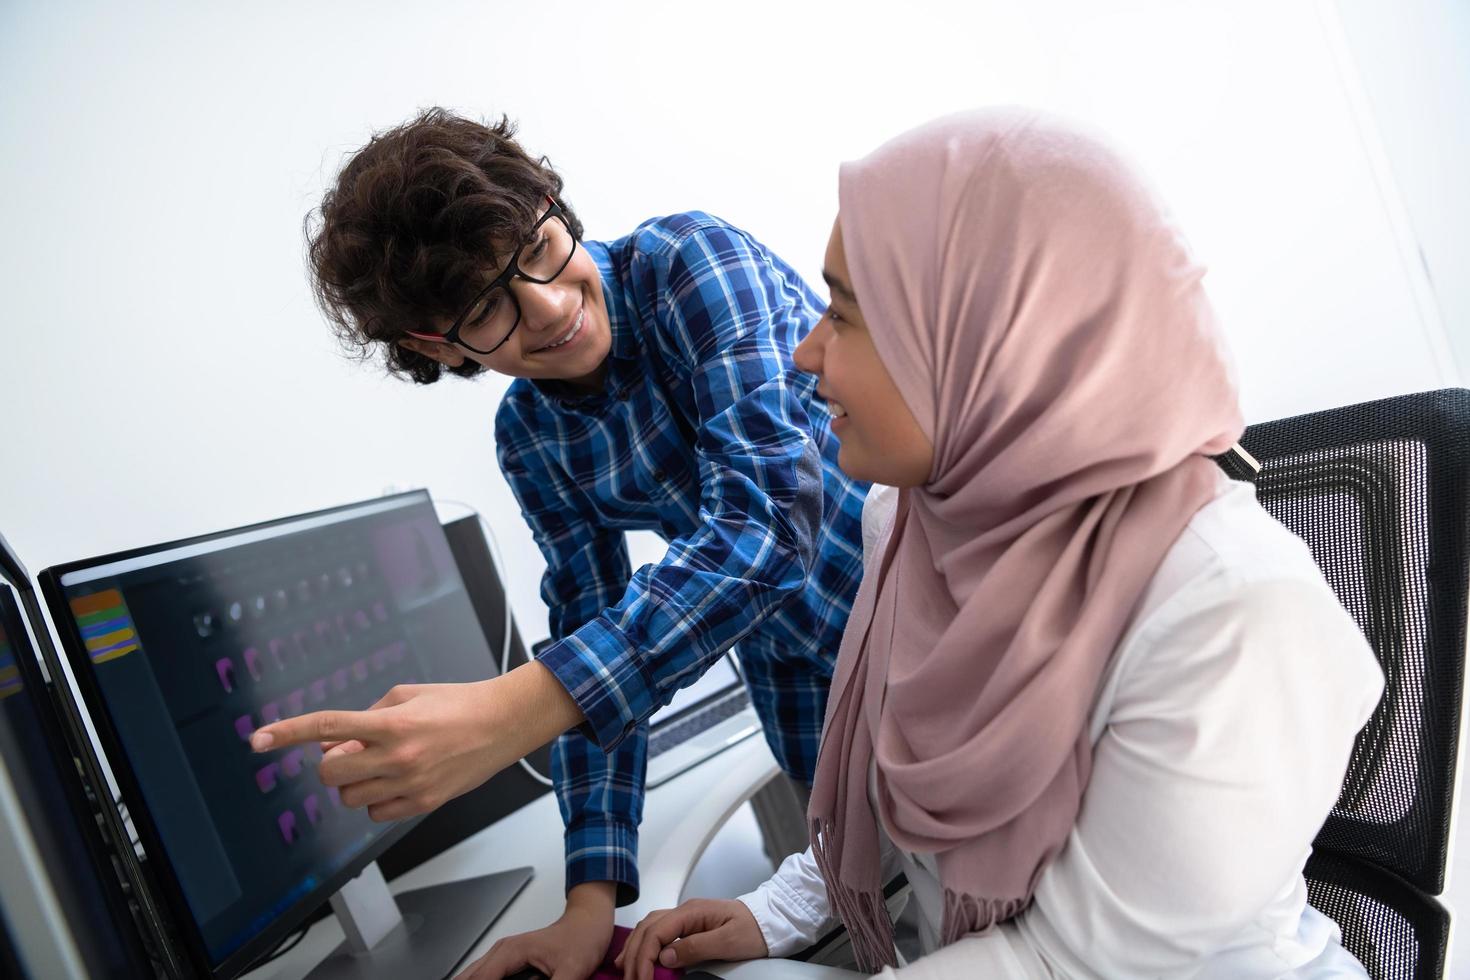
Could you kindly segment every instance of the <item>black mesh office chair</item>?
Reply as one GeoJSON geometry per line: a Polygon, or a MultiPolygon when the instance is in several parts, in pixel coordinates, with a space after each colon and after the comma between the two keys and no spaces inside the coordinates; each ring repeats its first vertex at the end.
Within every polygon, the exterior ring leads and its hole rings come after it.
{"type": "Polygon", "coordinates": [[[1311,903],[1342,927],[1345,944],[1375,978],[1437,978],[1443,974],[1450,916],[1435,898],[1444,888],[1461,705],[1470,567],[1470,390],[1450,389],[1394,398],[1250,426],[1241,444],[1262,465],[1259,472],[1231,454],[1218,461],[1233,477],[1253,481],[1263,507],[1309,544],[1326,577],[1375,650],[1386,674],[1386,694],[1355,744],[1341,796],[1317,838],[1305,871],[1311,903]]]}

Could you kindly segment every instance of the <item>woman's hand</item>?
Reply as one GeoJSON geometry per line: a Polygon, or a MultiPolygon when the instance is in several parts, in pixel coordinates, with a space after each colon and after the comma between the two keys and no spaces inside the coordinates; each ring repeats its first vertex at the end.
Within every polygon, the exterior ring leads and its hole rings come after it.
{"type": "Polygon", "coordinates": [[[615,885],[604,881],[577,885],[569,892],[565,912],[556,922],[542,929],[504,938],[495,943],[487,954],[458,974],[455,980],[499,980],[526,967],[534,968],[554,980],[586,980],[602,962],[612,937],[614,926],[615,885]]]}
{"type": "Polygon", "coordinates": [[[675,909],[652,912],[635,927],[614,964],[623,970],[624,980],[652,980],[654,963],[670,968],[690,966],[710,960],[744,960],[768,956],[768,948],[756,920],[747,907],[737,900],[696,899],[685,902],[675,909]]]}
{"type": "Polygon", "coordinates": [[[323,784],[339,788],[344,805],[366,808],[373,821],[389,821],[427,812],[474,787],[583,720],[580,710],[550,670],[533,661],[503,676],[479,682],[455,684],[399,685],[366,711],[324,711],[298,716],[262,727],[251,736],[251,748],[260,753],[308,742],[321,742],[325,751],[319,771],[323,784]]]}

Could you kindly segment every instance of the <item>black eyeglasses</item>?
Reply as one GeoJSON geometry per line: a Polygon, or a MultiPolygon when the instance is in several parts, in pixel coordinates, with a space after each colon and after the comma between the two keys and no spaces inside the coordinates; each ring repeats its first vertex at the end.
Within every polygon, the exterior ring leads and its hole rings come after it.
{"type": "Polygon", "coordinates": [[[512,255],[505,270],[482,289],[463,310],[446,333],[437,334],[408,331],[409,335],[424,340],[458,345],[481,355],[492,354],[509,340],[521,320],[520,306],[509,286],[516,276],[536,284],[548,284],[557,278],[570,262],[576,247],[576,239],[562,210],[555,201],[547,197],[548,207],[534,225],[528,238],[512,255]]]}

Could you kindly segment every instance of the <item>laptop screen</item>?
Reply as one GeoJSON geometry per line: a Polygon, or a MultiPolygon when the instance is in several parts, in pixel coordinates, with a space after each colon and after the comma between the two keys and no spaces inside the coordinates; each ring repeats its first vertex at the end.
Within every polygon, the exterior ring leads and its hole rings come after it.
{"type": "Polygon", "coordinates": [[[692,684],[679,690],[669,704],[654,714],[649,722],[654,729],[675,718],[690,708],[739,686],[742,682],[731,656],[726,654],[692,684]]]}

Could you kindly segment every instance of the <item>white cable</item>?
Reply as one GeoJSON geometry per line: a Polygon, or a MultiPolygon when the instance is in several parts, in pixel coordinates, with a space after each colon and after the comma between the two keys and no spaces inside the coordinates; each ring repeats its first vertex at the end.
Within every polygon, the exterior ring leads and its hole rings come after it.
{"type": "MultiPolygon", "coordinates": [[[[484,516],[474,507],[463,501],[439,498],[438,502],[457,505],[465,508],[475,515],[485,533],[490,550],[491,560],[500,583],[504,609],[503,640],[499,663],[500,675],[508,674],[513,624],[513,616],[507,587],[508,579],[498,546],[498,540],[492,527],[484,516]]],[[[517,760],[523,770],[538,783],[550,787],[554,786],[553,781],[538,771],[523,757],[517,760]]],[[[528,661],[532,654],[528,649],[528,661]]]]}

